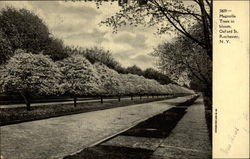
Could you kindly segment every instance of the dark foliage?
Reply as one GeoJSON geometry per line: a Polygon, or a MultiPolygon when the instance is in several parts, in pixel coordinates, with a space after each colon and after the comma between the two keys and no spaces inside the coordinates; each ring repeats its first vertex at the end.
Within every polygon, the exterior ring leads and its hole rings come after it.
{"type": "Polygon", "coordinates": [[[132,66],[128,67],[127,67],[125,72],[128,73],[139,75],[144,75],[144,73],[142,69],[135,65],[132,66]]]}
{"type": "Polygon", "coordinates": [[[165,74],[161,73],[158,71],[152,68],[147,68],[144,72],[144,76],[145,78],[154,79],[160,83],[160,84],[164,84],[175,83],[173,82],[172,82],[170,78],[166,75],[165,74]]]}
{"type": "MultiPolygon", "coordinates": [[[[26,50],[27,52],[31,52],[35,54],[42,52],[42,53],[50,56],[54,60],[59,60],[68,56],[64,50],[64,46],[61,40],[54,38],[50,33],[45,23],[36,15],[30,11],[26,9],[17,9],[8,7],[1,10],[0,15],[0,27],[1,37],[4,37],[5,41],[4,41],[6,49],[12,51],[8,51],[1,53],[3,59],[1,59],[1,63],[5,62],[12,54],[15,50],[20,49],[26,50]]],[[[3,41],[1,40],[1,46],[3,41]]]]}
{"type": "Polygon", "coordinates": [[[0,30],[0,65],[6,62],[14,53],[13,54],[13,49],[12,49],[10,41],[8,39],[4,33],[0,30]]]}

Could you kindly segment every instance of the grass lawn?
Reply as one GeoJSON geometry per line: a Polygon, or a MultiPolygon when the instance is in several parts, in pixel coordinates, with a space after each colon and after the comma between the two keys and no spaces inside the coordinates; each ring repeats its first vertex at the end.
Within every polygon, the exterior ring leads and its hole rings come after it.
{"type": "Polygon", "coordinates": [[[78,103],[76,108],[73,105],[73,103],[71,104],[46,105],[42,106],[31,107],[31,111],[26,111],[26,107],[14,108],[4,108],[0,109],[0,125],[5,125],[23,122],[28,121],[43,119],[60,116],[74,114],[87,112],[100,110],[113,108],[118,107],[127,106],[131,105],[144,103],[156,101],[166,99],[170,99],[165,97],[163,98],[146,98],[130,100],[131,99],[121,100],[120,102],[116,101],[104,101],[104,103],[96,102],[82,103],[78,103]]]}

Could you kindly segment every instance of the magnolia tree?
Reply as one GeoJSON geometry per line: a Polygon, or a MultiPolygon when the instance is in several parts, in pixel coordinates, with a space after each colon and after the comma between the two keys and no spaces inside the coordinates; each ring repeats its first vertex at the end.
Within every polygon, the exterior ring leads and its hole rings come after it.
{"type": "Polygon", "coordinates": [[[160,89],[160,85],[157,81],[153,80],[151,80],[151,85],[153,86],[153,90],[152,94],[155,95],[157,95],[161,93],[160,89]]]}
{"type": "Polygon", "coordinates": [[[133,96],[135,92],[135,84],[134,80],[135,82],[135,76],[137,75],[129,74],[121,74],[120,76],[121,82],[124,88],[124,95],[129,95],[131,96],[131,100],[133,100],[133,96]]]}
{"type": "Polygon", "coordinates": [[[74,106],[76,106],[77,97],[80,96],[84,96],[95,95],[99,93],[102,89],[100,86],[100,78],[97,73],[93,66],[86,58],[81,55],[73,55],[69,57],[57,62],[57,64],[59,67],[63,75],[62,81],[64,90],[65,90],[65,93],[71,95],[74,99],[74,106]]]}
{"type": "Polygon", "coordinates": [[[133,95],[139,95],[140,97],[144,95],[153,95],[151,96],[157,95],[170,93],[168,91],[168,89],[165,89],[164,85],[162,85],[155,80],[151,79],[147,79],[142,76],[140,76],[132,74],[123,74],[119,77],[121,78],[121,82],[124,88],[124,94],[126,95],[130,95],[131,97],[131,99],[133,99],[133,95]]]}
{"type": "Polygon", "coordinates": [[[139,95],[141,100],[141,96],[145,95],[147,93],[146,90],[147,92],[146,87],[147,89],[146,85],[146,82],[147,78],[146,80],[143,76],[137,76],[135,82],[135,94],[139,95]]]}
{"type": "Polygon", "coordinates": [[[153,95],[159,96],[158,95],[162,94],[161,87],[161,86],[158,82],[154,80],[153,82],[152,80],[153,87],[154,87],[153,91],[153,95]]]}
{"type": "Polygon", "coordinates": [[[148,94],[148,95],[151,94],[158,94],[160,93],[159,90],[158,90],[161,85],[156,81],[151,79],[147,79],[141,76],[139,76],[135,75],[134,77],[134,81],[135,87],[134,85],[135,90],[135,94],[140,96],[148,94]]]}
{"type": "Polygon", "coordinates": [[[150,79],[147,79],[146,82],[146,87],[147,85],[146,91],[147,95],[151,95],[155,94],[155,85],[154,80],[150,79]]]}
{"type": "Polygon", "coordinates": [[[164,94],[168,95],[173,94],[173,92],[171,88],[169,86],[170,84],[166,85],[163,85],[165,92],[164,94]]]}
{"type": "Polygon", "coordinates": [[[123,77],[125,84],[126,94],[131,96],[131,100],[133,100],[133,96],[136,95],[142,95],[145,91],[145,89],[144,89],[142,84],[144,80],[142,77],[143,76],[139,76],[134,74],[126,74],[125,77],[123,77]]]}
{"type": "Polygon", "coordinates": [[[164,95],[168,94],[167,89],[166,91],[164,85],[159,85],[159,94],[164,95]]]}
{"type": "Polygon", "coordinates": [[[184,87],[179,86],[174,84],[169,84],[165,86],[167,90],[171,93],[169,94],[193,94],[196,93],[192,90],[188,89],[184,87]]]}
{"type": "Polygon", "coordinates": [[[106,95],[110,96],[117,95],[119,96],[119,100],[120,102],[120,97],[123,93],[123,90],[119,77],[120,76],[118,72],[109,68],[105,65],[100,63],[95,63],[94,66],[96,70],[100,77],[101,83],[101,87],[103,88],[103,92],[100,92],[101,98],[101,102],[103,102],[103,96],[106,95]]]}
{"type": "Polygon", "coordinates": [[[13,57],[11,57],[7,64],[3,66],[3,70],[1,70],[1,82],[2,90],[7,93],[16,93],[20,94],[23,98],[27,106],[27,110],[31,110],[30,104],[32,95],[53,95],[51,94],[57,95],[63,93],[63,90],[59,82],[62,76],[58,68],[55,64],[50,58],[46,56],[41,54],[37,54],[27,53],[22,50],[18,50],[13,57]]]}

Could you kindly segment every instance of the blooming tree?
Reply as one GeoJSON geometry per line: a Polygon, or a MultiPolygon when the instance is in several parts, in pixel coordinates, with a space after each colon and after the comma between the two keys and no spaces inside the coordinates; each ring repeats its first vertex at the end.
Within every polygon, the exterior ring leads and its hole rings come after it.
{"type": "Polygon", "coordinates": [[[65,89],[65,94],[70,94],[74,99],[74,106],[76,106],[76,101],[78,96],[83,96],[96,95],[102,89],[100,86],[100,78],[97,73],[93,66],[86,58],[81,55],[71,55],[71,56],[62,60],[57,62],[57,64],[59,67],[63,75],[64,76],[62,80],[64,90],[65,89]]]}
{"type": "Polygon", "coordinates": [[[3,66],[3,70],[1,70],[0,78],[1,82],[2,90],[5,92],[16,93],[20,94],[23,98],[26,104],[28,110],[30,110],[31,96],[34,95],[44,95],[59,94],[63,92],[63,91],[59,82],[62,76],[59,70],[55,64],[50,58],[46,56],[41,54],[37,54],[27,53],[22,50],[18,50],[13,57],[11,57],[7,64],[3,66]]]}
{"type": "Polygon", "coordinates": [[[101,97],[101,103],[102,101],[102,96],[107,95],[112,96],[117,95],[119,96],[119,100],[120,102],[120,97],[123,93],[123,90],[119,77],[120,76],[119,73],[114,70],[109,68],[105,65],[97,62],[97,63],[94,64],[95,68],[99,75],[100,76],[101,84],[104,89],[104,91],[100,93],[101,97]]]}
{"type": "Polygon", "coordinates": [[[141,96],[145,95],[147,93],[146,90],[147,92],[146,87],[147,89],[146,84],[146,79],[142,76],[136,76],[135,81],[136,85],[135,86],[135,94],[139,95],[141,100],[141,96]]]}
{"type": "Polygon", "coordinates": [[[130,74],[120,74],[120,76],[121,82],[124,88],[124,95],[130,95],[131,97],[131,101],[133,98],[133,96],[135,91],[134,76],[136,75],[130,74]]]}
{"type": "Polygon", "coordinates": [[[184,87],[179,86],[174,84],[169,84],[169,86],[173,93],[180,94],[191,94],[196,93],[192,90],[188,89],[184,87]]]}

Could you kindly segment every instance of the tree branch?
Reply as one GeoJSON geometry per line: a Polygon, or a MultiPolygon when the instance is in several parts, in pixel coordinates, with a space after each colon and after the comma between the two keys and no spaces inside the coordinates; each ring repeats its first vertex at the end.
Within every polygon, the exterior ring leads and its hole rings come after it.
{"type": "Polygon", "coordinates": [[[172,14],[167,13],[169,14],[166,14],[167,9],[162,7],[161,5],[160,7],[160,4],[154,0],[155,4],[156,3],[159,10],[167,19],[172,25],[175,29],[190,39],[202,47],[205,48],[205,44],[191,36],[180,23],[178,23],[181,28],[180,28],[170,19],[172,18],[174,20],[171,15],[172,14]],[[168,16],[171,16],[171,18],[170,17],[168,16]]]}
{"type": "Polygon", "coordinates": [[[201,17],[200,19],[201,15],[194,13],[190,12],[186,11],[188,12],[184,12],[173,10],[168,10],[168,12],[173,13],[184,15],[190,15],[197,19],[199,21],[201,21],[201,17]]]}

